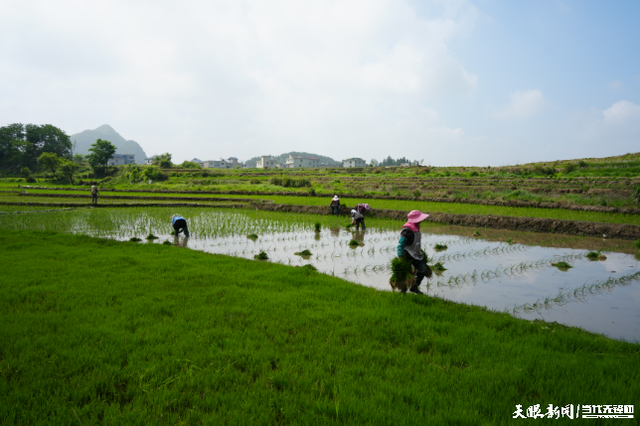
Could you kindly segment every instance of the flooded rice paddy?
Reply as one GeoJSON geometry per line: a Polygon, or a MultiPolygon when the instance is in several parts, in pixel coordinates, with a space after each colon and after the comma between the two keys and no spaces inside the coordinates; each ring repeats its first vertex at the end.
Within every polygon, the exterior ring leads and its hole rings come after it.
{"type": "MultiPolygon", "coordinates": [[[[422,282],[421,289],[427,294],[462,303],[484,306],[494,310],[506,311],[525,319],[536,319],[576,326],[612,337],[633,341],[640,340],[640,264],[633,255],[606,252],[606,260],[591,261],[587,258],[585,250],[551,248],[494,242],[461,236],[424,234],[423,246],[429,257],[429,264],[442,263],[447,270],[422,282]],[[565,271],[550,264],[563,261],[573,267],[565,271]],[[432,247],[436,244],[447,245],[447,250],[437,251],[432,247]]],[[[261,251],[267,252],[270,261],[293,266],[312,264],[321,272],[340,277],[359,284],[389,291],[390,261],[396,254],[398,231],[360,231],[332,230],[263,234],[255,241],[243,236],[231,236],[216,238],[174,238],[178,244],[198,250],[252,259],[261,251]],[[306,249],[312,253],[308,259],[293,254],[306,249]],[[353,247],[348,244],[351,239],[357,239],[363,245],[353,247]]]]}
{"type": "MultiPolygon", "coordinates": [[[[427,294],[462,303],[483,306],[493,310],[504,311],[525,319],[538,319],[579,327],[617,339],[640,342],[640,263],[637,256],[621,253],[603,251],[604,260],[591,260],[585,256],[589,250],[551,247],[492,241],[466,236],[434,234],[424,232],[422,245],[429,257],[429,265],[439,262],[447,269],[422,282],[421,290],[427,294]],[[572,268],[562,270],[551,263],[566,262],[572,268]],[[446,250],[435,250],[435,244],[447,246],[446,250]]],[[[369,228],[365,231],[348,230],[344,227],[324,228],[317,232],[310,226],[293,222],[251,218],[241,213],[216,212],[199,214],[189,218],[190,238],[172,236],[165,215],[157,217],[143,214],[94,218],[90,215],[70,215],[53,225],[42,228],[128,240],[132,237],[144,238],[150,231],[159,237],[154,243],[170,242],[191,249],[252,259],[263,250],[268,255],[269,261],[294,266],[313,265],[321,272],[384,291],[390,291],[390,262],[395,256],[400,231],[369,228]],[[294,254],[308,249],[312,255],[304,257],[294,254]],[[353,238],[359,242],[358,246],[348,245],[353,238]],[[246,238],[250,234],[257,234],[257,239],[246,238]]],[[[420,297],[411,293],[403,297],[420,297]]]]}

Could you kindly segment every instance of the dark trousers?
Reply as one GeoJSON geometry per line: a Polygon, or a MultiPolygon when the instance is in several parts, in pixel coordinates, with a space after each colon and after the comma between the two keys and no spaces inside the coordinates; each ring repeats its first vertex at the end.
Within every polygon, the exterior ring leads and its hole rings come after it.
{"type": "Polygon", "coordinates": [[[92,204],[97,205],[98,195],[99,194],[92,194],[92,204]]]}
{"type": "Polygon", "coordinates": [[[412,264],[415,269],[416,273],[415,279],[416,279],[415,283],[415,287],[419,286],[424,277],[428,275],[428,268],[425,263],[424,259],[420,259],[420,260],[412,258],[411,256],[407,255],[406,258],[411,261],[412,264]]]}
{"type": "Polygon", "coordinates": [[[364,218],[358,218],[360,219],[356,219],[355,222],[356,229],[360,229],[359,228],[361,224],[363,230],[365,229],[365,225],[364,218]]]}
{"type": "Polygon", "coordinates": [[[184,231],[185,236],[189,238],[189,233],[186,221],[184,220],[177,220],[173,225],[176,237],[181,231],[184,231]]]}
{"type": "Polygon", "coordinates": [[[333,214],[337,215],[339,211],[339,205],[337,206],[330,206],[332,216],[333,214]]]}

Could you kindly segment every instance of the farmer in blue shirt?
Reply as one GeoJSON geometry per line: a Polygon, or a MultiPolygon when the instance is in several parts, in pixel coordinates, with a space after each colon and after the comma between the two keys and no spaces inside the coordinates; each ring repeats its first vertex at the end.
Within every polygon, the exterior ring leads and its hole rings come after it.
{"type": "Polygon", "coordinates": [[[174,229],[176,237],[180,232],[184,231],[185,236],[189,238],[189,233],[187,225],[186,219],[181,216],[175,213],[172,217],[172,225],[174,229]]]}
{"type": "Polygon", "coordinates": [[[431,269],[427,266],[421,248],[421,240],[420,223],[430,216],[417,210],[413,210],[408,215],[408,221],[403,227],[397,249],[397,254],[398,258],[404,258],[411,262],[416,272],[415,281],[414,285],[408,290],[414,293],[422,294],[418,287],[425,276],[431,277],[432,273],[431,269]]]}

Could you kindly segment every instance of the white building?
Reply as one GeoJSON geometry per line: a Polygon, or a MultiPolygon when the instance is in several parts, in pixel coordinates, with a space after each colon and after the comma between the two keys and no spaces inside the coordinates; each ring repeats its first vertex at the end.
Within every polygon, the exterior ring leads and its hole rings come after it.
{"type": "Polygon", "coordinates": [[[228,168],[226,160],[222,159],[215,161],[211,160],[203,162],[203,168],[215,168],[224,169],[228,168]]]}
{"type": "Polygon", "coordinates": [[[261,159],[256,162],[256,168],[260,168],[264,169],[269,168],[275,168],[276,164],[275,160],[272,159],[271,155],[264,155],[266,156],[261,156],[261,159]]]}
{"type": "Polygon", "coordinates": [[[114,156],[109,159],[107,163],[108,166],[115,166],[124,165],[128,164],[135,163],[135,155],[131,154],[114,154],[114,156]]]}
{"type": "Polygon", "coordinates": [[[366,167],[366,161],[360,158],[348,158],[350,159],[343,160],[343,167],[366,167]]]}
{"type": "Polygon", "coordinates": [[[314,157],[305,157],[289,155],[284,166],[286,168],[301,168],[320,167],[320,160],[314,157]]]}
{"type": "Polygon", "coordinates": [[[145,165],[151,165],[155,159],[156,159],[157,155],[154,155],[154,156],[146,158],[145,161],[145,165]]]}
{"type": "Polygon", "coordinates": [[[244,167],[243,163],[239,162],[237,158],[235,157],[229,157],[229,158],[227,161],[227,168],[240,168],[244,167]]]}
{"type": "Polygon", "coordinates": [[[196,158],[195,158],[190,161],[194,163],[195,163],[199,165],[201,166],[199,167],[204,167],[203,163],[204,162],[196,158]]]}

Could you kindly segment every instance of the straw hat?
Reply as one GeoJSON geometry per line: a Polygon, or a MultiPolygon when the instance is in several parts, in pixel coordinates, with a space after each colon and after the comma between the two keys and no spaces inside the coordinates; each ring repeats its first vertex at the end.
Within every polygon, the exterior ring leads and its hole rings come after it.
{"type": "Polygon", "coordinates": [[[429,217],[429,214],[426,214],[421,212],[417,210],[412,210],[408,215],[408,222],[411,223],[419,223],[425,220],[425,219],[429,217]]]}

